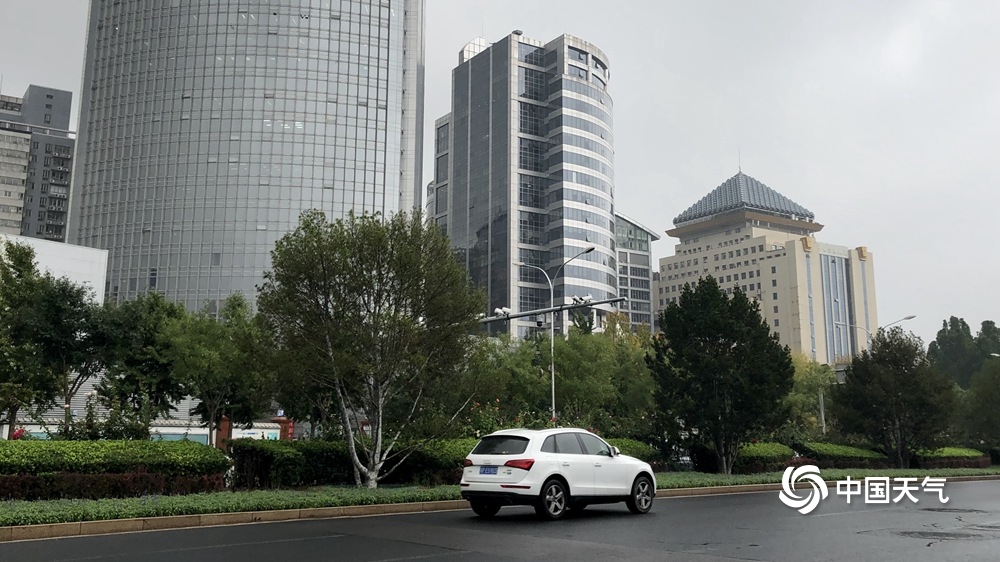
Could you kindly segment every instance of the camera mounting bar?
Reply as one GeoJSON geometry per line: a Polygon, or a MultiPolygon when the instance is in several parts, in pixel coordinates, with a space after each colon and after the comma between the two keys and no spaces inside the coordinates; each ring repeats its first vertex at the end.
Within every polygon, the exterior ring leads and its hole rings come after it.
{"type": "Polygon", "coordinates": [[[596,305],[616,303],[626,301],[627,297],[619,297],[610,299],[597,301],[585,301],[577,303],[565,304],[549,308],[520,312],[510,312],[480,319],[480,323],[489,323],[542,314],[553,312],[558,312],[580,308],[592,307],[596,305]]]}

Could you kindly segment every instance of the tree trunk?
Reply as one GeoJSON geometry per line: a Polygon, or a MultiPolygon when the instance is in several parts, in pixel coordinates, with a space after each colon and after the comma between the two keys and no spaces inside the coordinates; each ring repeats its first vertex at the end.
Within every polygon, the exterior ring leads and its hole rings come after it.
{"type": "Polygon", "coordinates": [[[16,424],[17,418],[17,413],[19,409],[17,406],[12,406],[8,411],[8,417],[7,432],[6,439],[8,440],[12,439],[16,424]]]}

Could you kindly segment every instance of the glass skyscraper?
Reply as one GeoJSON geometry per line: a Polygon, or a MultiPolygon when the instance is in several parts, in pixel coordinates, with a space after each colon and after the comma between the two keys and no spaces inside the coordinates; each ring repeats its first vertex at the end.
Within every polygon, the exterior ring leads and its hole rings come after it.
{"type": "Polygon", "coordinates": [[[253,298],[277,239],[296,227],[300,212],[316,207],[335,219],[348,213],[409,211],[420,203],[423,105],[424,7],[423,0],[136,0],[127,2],[91,1],[70,221],[70,242],[109,250],[108,299],[123,300],[154,289],[192,309],[212,308],[234,291],[253,298]]]}
{"type": "MultiPolygon", "coordinates": [[[[435,180],[428,188],[428,209],[451,240],[460,261],[466,265],[475,284],[487,290],[490,315],[495,308],[506,307],[518,312],[548,308],[552,297],[544,273],[532,267],[513,265],[518,262],[544,269],[553,280],[555,304],[567,303],[572,296],[591,295],[595,301],[618,297],[614,202],[612,101],[606,89],[610,74],[607,56],[594,45],[567,34],[545,43],[527,38],[517,31],[490,45],[480,38],[464,47],[453,73],[452,112],[436,121],[435,180]],[[594,251],[580,255],[563,267],[567,261],[592,246],[594,251]]],[[[509,329],[514,335],[524,336],[539,328],[540,318],[511,319],[509,329]]],[[[556,319],[556,331],[565,331],[568,314],[556,319]]],[[[498,324],[490,325],[494,331],[506,328],[498,324]]]]}

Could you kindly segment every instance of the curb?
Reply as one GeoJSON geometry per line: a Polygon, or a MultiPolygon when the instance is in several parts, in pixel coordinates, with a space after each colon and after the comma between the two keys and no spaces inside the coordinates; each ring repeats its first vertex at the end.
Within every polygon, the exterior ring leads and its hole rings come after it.
{"type": "MultiPolygon", "coordinates": [[[[152,517],[0,527],[0,543],[6,542],[175,529],[314,519],[321,519],[460,510],[468,509],[467,500],[445,500],[437,501],[298,509],[152,517]]],[[[782,484],[741,485],[662,489],[657,490],[655,498],[672,498],[716,495],[773,492],[782,490],[782,484]]],[[[1000,475],[987,476],[949,477],[948,483],[1000,480],[1000,475]]],[[[804,482],[797,482],[795,488],[807,488],[811,484],[804,482]]],[[[837,480],[828,480],[827,485],[835,485],[837,480]]]]}

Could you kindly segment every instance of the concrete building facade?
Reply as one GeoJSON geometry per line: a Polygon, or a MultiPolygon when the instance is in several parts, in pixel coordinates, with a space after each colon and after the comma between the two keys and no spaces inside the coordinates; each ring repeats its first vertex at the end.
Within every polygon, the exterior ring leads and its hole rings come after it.
{"type": "MultiPolygon", "coordinates": [[[[537,310],[590,294],[595,301],[618,297],[614,202],[612,101],[606,89],[610,75],[608,57],[593,44],[566,34],[546,43],[524,37],[519,30],[489,45],[482,38],[469,43],[460,53],[459,64],[452,72],[452,112],[436,121],[434,182],[428,188],[427,209],[450,238],[459,260],[466,265],[474,283],[488,292],[488,314],[505,307],[515,311],[537,310]],[[554,297],[546,277],[552,277],[554,297]]],[[[531,317],[491,325],[491,330],[509,330],[514,336],[526,336],[551,320],[531,317]]],[[[565,332],[570,315],[555,319],[557,332],[565,332]]],[[[599,322],[610,307],[603,307],[597,312],[599,322]]]]}
{"type": "Polygon", "coordinates": [[[660,259],[656,301],[658,311],[677,301],[686,283],[694,284],[703,276],[712,275],[728,294],[738,287],[759,302],[761,313],[783,344],[821,363],[832,364],[870,346],[869,334],[877,331],[878,325],[873,255],[864,245],[852,248],[819,242],[815,236],[824,226],[815,222],[813,213],[755,179],[741,172],[725,182],[673,220],[675,227],[666,234],[679,240],[672,255],[660,259]]]}
{"type": "Polygon", "coordinates": [[[653,282],[653,273],[656,267],[652,257],[652,243],[660,239],[659,235],[653,230],[618,212],[615,217],[616,236],[618,252],[618,264],[619,296],[628,298],[627,302],[618,307],[627,314],[634,330],[643,325],[651,329],[656,325],[653,316],[654,305],[653,282]]]}
{"type": "Polygon", "coordinates": [[[68,130],[72,103],[72,92],[31,85],[21,98],[0,95],[0,185],[4,186],[0,191],[0,232],[44,239],[60,242],[65,241],[73,156],[75,145],[75,133],[68,130]],[[26,145],[23,140],[25,135],[29,138],[26,145]],[[16,204],[8,194],[17,198],[16,204]]]}
{"type": "Polygon", "coordinates": [[[279,238],[296,227],[302,211],[319,208],[333,220],[350,212],[387,214],[419,206],[422,194],[421,149],[423,110],[424,0],[328,0],[163,2],[158,0],[111,2],[95,0],[91,3],[85,58],[80,128],[70,218],[70,239],[75,243],[109,250],[108,297],[118,302],[154,289],[191,309],[216,309],[228,295],[241,291],[252,301],[270,263],[270,252],[279,238]]]}

